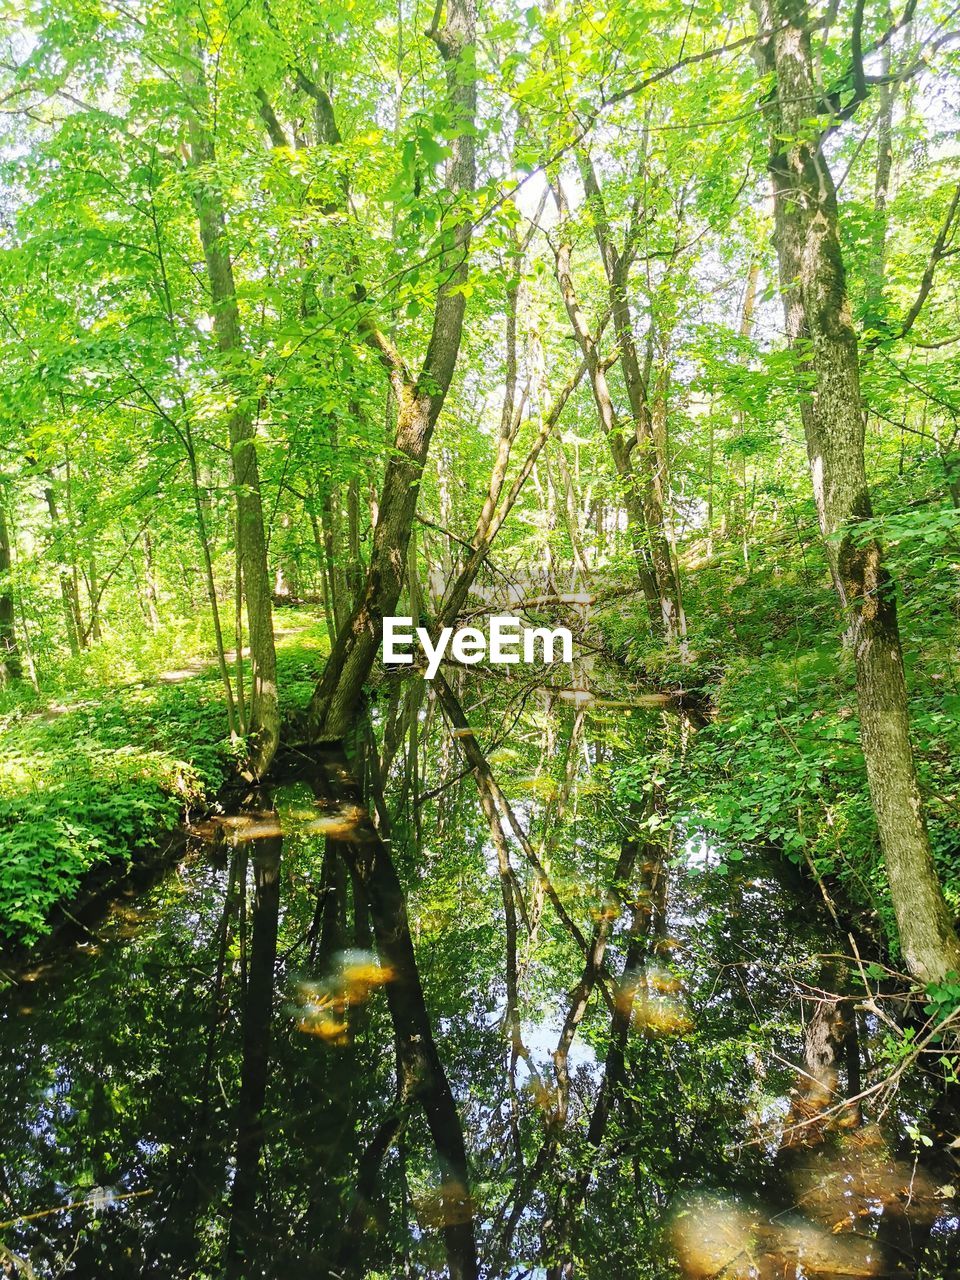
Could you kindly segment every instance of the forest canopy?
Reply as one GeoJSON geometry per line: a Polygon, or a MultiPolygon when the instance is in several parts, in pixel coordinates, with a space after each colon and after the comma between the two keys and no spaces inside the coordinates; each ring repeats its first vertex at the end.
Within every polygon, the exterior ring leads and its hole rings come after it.
{"type": "MultiPolygon", "coordinates": [[[[683,1218],[754,1243],[774,1274],[947,1276],[917,1260],[949,1243],[955,1134],[937,1109],[956,1087],[960,972],[960,10],[948,0],[606,0],[0,0],[0,945],[20,962],[56,926],[78,928],[104,1044],[126,1043],[143,1093],[134,1104],[90,1062],[76,1067],[77,1113],[103,1121],[82,1173],[53,1167],[71,1138],[34,1153],[38,1123],[4,1114],[23,1187],[159,1189],[162,1247],[149,1255],[149,1209],[116,1215],[116,1254],[238,1279],[250,1257],[290,1274],[385,1275],[653,1275],[666,1248],[687,1277],[748,1274],[695,1251],[683,1218]],[[932,1146],[922,1180],[837,1216],[791,1189],[808,1148],[883,1165],[895,1183],[932,1146]],[[175,1137],[143,1139],[144,1174],[117,1169],[152,1101],[153,1058],[182,1073],[175,1137]],[[750,1145],[775,1153],[750,1188],[798,1201],[807,1222],[712,1198],[750,1145]],[[307,1155],[260,1118],[305,1080],[329,1108],[307,1155]],[[155,907],[99,934],[81,908],[124,892],[130,867],[160,876],[155,907]],[[198,959],[174,980],[187,1049],[164,1040],[165,986],[143,974],[196,943],[198,959]],[[111,1021],[129,998],[111,963],[135,956],[144,1029],[123,1038],[111,1021]],[[876,1103],[882,1117],[910,1069],[919,1074],[897,1145],[863,1116],[876,1103]],[[470,646],[504,615],[519,618],[511,667],[470,646]],[[249,1228],[260,1197],[269,1201],[283,1249],[249,1228]],[[289,1092],[271,1103],[271,1027],[289,1092]]],[[[66,1240],[21,1232],[8,1257],[27,1274],[71,1274],[66,1240]]],[[[5,1025],[44,1108],[49,1050],[30,1040],[26,996],[5,1025]]],[[[51,1045],[83,1007],[67,982],[43,1031],[51,1045]]],[[[38,1204],[16,1205],[0,1184],[16,1233],[38,1204]]]]}

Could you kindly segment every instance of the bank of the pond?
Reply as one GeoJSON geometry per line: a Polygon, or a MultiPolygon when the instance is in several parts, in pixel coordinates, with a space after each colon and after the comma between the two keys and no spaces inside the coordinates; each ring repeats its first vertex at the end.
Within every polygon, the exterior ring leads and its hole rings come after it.
{"type": "MultiPolygon", "coordinates": [[[[793,863],[824,878],[858,922],[858,930],[871,932],[899,964],[897,936],[860,744],[853,657],[843,646],[841,620],[823,562],[801,566],[785,549],[748,575],[709,565],[688,575],[689,638],[685,651],[656,644],[647,636],[640,617],[621,611],[603,618],[606,642],[642,680],[658,687],[688,689],[700,707],[709,708],[707,722],[667,770],[671,812],[689,815],[736,858],[745,844],[777,847],[793,863]]],[[[914,638],[905,651],[914,750],[935,861],[950,909],[960,913],[960,687],[957,683],[952,625],[944,623],[945,608],[923,581],[912,584],[903,612],[914,638]]]]}
{"type": "MultiPolygon", "coordinates": [[[[233,773],[235,754],[227,736],[223,695],[208,638],[185,625],[170,630],[137,653],[113,652],[108,644],[98,647],[41,691],[6,692],[0,705],[0,954],[23,950],[48,934],[55,925],[135,868],[149,868],[176,854],[178,825],[209,807],[233,773]]],[[[325,629],[311,610],[281,610],[276,622],[281,685],[291,710],[305,700],[326,647],[325,629]]]]}

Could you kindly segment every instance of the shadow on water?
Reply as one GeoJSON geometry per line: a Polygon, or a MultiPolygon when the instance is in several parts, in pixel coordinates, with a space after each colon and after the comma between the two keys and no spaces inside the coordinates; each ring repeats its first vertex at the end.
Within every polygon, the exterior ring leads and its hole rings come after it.
{"type": "Polygon", "coordinates": [[[145,893],[127,896],[74,945],[0,995],[0,1238],[25,1277],[267,1277],[630,1277],[747,1280],[904,1276],[949,1280],[958,1270],[951,1099],[922,1072],[912,1075],[883,1115],[851,1100],[883,1071],[884,1024],[863,1003],[835,926],[806,883],[776,859],[741,849],[724,861],[690,823],[667,812],[661,773],[695,729],[684,708],[582,677],[572,689],[386,680],[349,753],[291,754],[275,784],[192,834],[186,859],[145,893]]]}

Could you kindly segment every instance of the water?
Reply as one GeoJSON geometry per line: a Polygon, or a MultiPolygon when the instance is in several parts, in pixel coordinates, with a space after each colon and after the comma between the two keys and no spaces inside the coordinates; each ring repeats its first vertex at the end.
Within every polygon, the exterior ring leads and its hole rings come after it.
{"type": "Polygon", "coordinates": [[[693,730],[678,715],[618,689],[615,698],[476,684],[462,699],[491,764],[483,798],[466,766],[467,728],[450,737],[437,702],[409,682],[386,684],[372,706],[377,765],[366,737],[352,745],[380,834],[332,759],[291,758],[283,784],[250,799],[245,814],[197,830],[184,862],[140,895],[131,895],[0,996],[0,1241],[44,1277],[256,1277],[547,1276],[744,1278],[958,1275],[949,1109],[931,1081],[914,1074],[882,1119],[837,1107],[857,1076],[873,1081],[883,1027],[863,1013],[821,1106],[804,1085],[805,1031],[824,991],[850,993],[850,968],[829,958],[845,949],[816,895],[774,857],[750,851],[724,875],[691,818],[671,826],[656,783],[629,802],[615,796],[623,763],[649,760],[651,779],[693,730]],[[946,1131],[929,1149],[916,1135],[946,1131]]]}

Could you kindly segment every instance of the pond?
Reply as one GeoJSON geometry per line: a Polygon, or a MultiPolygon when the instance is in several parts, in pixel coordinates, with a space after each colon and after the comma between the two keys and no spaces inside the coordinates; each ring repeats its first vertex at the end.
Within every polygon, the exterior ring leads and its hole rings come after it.
{"type": "Polygon", "coordinates": [[[717,850],[696,827],[695,815],[665,812],[659,773],[697,731],[688,714],[609,677],[551,689],[472,676],[454,687],[391,676],[378,689],[346,755],[290,751],[274,785],[192,831],[186,857],[143,892],[132,891],[0,995],[0,1239],[39,1277],[650,1277],[948,1277],[960,1274],[954,1187],[920,1134],[952,1122],[951,1102],[915,1072],[897,1093],[846,1102],[885,1073],[883,1019],[861,1007],[849,946],[814,887],[772,852],[717,850]]]}

